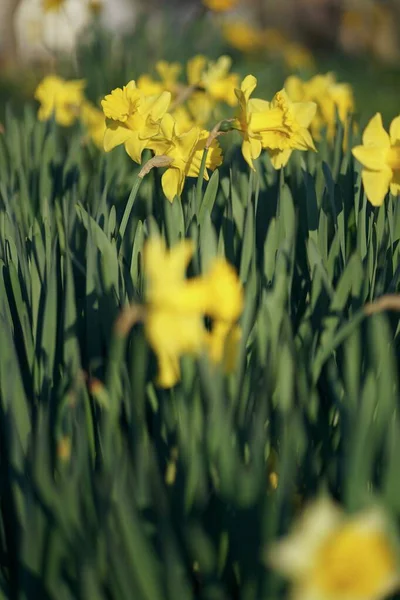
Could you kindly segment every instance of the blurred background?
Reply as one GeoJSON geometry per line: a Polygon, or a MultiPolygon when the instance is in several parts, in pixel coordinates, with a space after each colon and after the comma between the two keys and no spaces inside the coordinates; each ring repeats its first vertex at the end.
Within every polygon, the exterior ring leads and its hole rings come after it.
{"type": "Polygon", "coordinates": [[[254,72],[266,97],[281,87],[289,74],[296,73],[305,79],[317,73],[335,72],[339,80],[350,82],[354,89],[357,110],[362,122],[379,109],[388,120],[400,112],[400,0],[141,0],[140,0],[0,0],[0,122],[6,106],[10,102],[17,111],[26,98],[31,98],[37,82],[45,73],[56,72],[67,77],[85,77],[88,93],[95,102],[111,89],[145,73],[154,73],[154,65],[158,59],[183,62],[197,53],[204,53],[213,60],[223,53],[233,57],[233,69],[241,74],[254,72]]]}

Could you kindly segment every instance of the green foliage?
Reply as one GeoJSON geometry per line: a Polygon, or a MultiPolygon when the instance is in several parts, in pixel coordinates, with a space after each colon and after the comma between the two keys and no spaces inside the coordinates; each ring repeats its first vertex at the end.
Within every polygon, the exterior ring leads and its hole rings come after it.
{"type": "Polygon", "coordinates": [[[400,513],[398,382],[398,319],[388,314],[365,315],[364,304],[399,289],[400,211],[394,197],[378,210],[367,204],[350,151],[342,152],[339,135],[334,149],[324,148],[315,156],[294,155],[285,171],[274,172],[266,155],[259,160],[256,173],[251,175],[237,152],[196,193],[196,180],[187,180],[183,197],[170,205],[161,192],[160,173],[154,170],[139,184],[136,167],[120,149],[106,155],[81,143],[80,131],[62,132],[52,123],[39,123],[29,108],[20,120],[8,112],[0,142],[0,310],[2,341],[0,348],[0,531],[1,547],[0,598],[181,600],[239,598],[246,600],[281,597],[283,583],[265,566],[265,551],[272,539],[287,530],[299,508],[323,488],[354,511],[378,497],[397,517],[400,513]],[[155,362],[139,323],[127,334],[115,323],[124,306],[143,301],[143,246],[147,237],[158,230],[172,244],[183,237],[191,237],[197,246],[190,273],[202,271],[213,256],[223,253],[235,266],[245,287],[246,304],[242,320],[243,334],[237,371],[227,378],[204,360],[183,359],[181,383],[169,392],[154,385],[155,362]],[[278,473],[278,489],[271,484],[270,473],[278,473]]]}

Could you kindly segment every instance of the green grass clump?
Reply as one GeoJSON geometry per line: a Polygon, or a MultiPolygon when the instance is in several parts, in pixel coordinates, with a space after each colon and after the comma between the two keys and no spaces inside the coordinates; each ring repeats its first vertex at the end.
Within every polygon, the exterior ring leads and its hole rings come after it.
{"type": "Polygon", "coordinates": [[[288,530],[300,507],[321,490],[327,490],[353,512],[377,498],[396,517],[400,516],[400,480],[398,476],[400,425],[398,411],[399,329],[397,315],[369,304],[382,295],[398,292],[400,273],[400,209],[393,196],[379,209],[367,203],[350,149],[343,151],[340,131],[332,149],[322,142],[318,155],[294,155],[285,170],[275,172],[264,155],[251,175],[236,145],[228,150],[223,165],[204,186],[198,206],[194,180],[187,180],[183,197],[170,204],[161,193],[160,174],[155,169],[143,180],[124,231],[119,228],[139,171],[120,148],[106,155],[83,142],[79,127],[65,134],[53,123],[40,123],[28,106],[20,119],[7,112],[0,142],[0,310],[2,341],[0,348],[0,598],[155,600],[228,599],[256,600],[282,597],[283,583],[265,564],[265,552],[272,540],[288,530]],[[193,239],[196,249],[190,273],[200,274],[215,255],[223,255],[236,267],[246,292],[238,370],[228,376],[210,368],[205,360],[183,359],[181,384],[168,391],[154,386],[156,365],[140,324],[125,333],[114,326],[124,306],[144,301],[143,246],[148,236],[159,231],[171,245],[184,236],[193,239]]]}

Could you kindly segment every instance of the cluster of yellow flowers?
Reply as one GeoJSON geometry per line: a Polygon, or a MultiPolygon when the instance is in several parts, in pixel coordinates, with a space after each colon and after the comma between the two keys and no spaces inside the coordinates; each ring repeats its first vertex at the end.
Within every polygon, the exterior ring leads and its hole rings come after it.
{"type": "Polygon", "coordinates": [[[104,115],[101,110],[84,97],[85,80],[75,80],[67,81],[56,75],[49,75],[44,78],[38,86],[35,92],[35,98],[39,101],[40,105],[38,116],[39,120],[46,121],[53,117],[61,125],[66,127],[71,125],[79,118],[87,131],[88,135],[98,147],[102,148],[105,131],[105,120],[104,115]]]}
{"type": "Polygon", "coordinates": [[[353,516],[346,516],[342,510],[328,498],[321,498],[307,507],[293,531],[287,537],[273,545],[268,553],[268,563],[292,581],[292,592],[290,597],[297,600],[381,600],[398,590],[400,584],[398,557],[389,533],[390,527],[387,517],[379,507],[371,508],[353,516]]]}
{"type": "Polygon", "coordinates": [[[186,279],[185,273],[194,251],[194,244],[189,240],[184,240],[170,249],[166,249],[162,238],[155,237],[150,239],[145,246],[144,263],[147,282],[145,325],[146,336],[158,359],[158,385],[167,388],[176,384],[180,377],[179,359],[185,354],[198,355],[205,351],[213,363],[222,363],[228,372],[235,367],[238,342],[240,341],[240,327],[236,324],[243,308],[243,292],[241,284],[233,268],[222,258],[215,259],[207,273],[202,276],[186,279]],[[206,329],[204,322],[205,317],[211,320],[211,330],[206,329]]]}
{"type": "Polygon", "coordinates": [[[322,130],[325,129],[328,140],[332,142],[336,133],[336,113],[346,129],[349,116],[354,112],[355,107],[353,94],[351,86],[346,83],[338,83],[333,73],[328,73],[324,75],[320,74],[314,76],[307,81],[304,81],[297,76],[293,75],[287,78],[284,85],[287,92],[292,101],[300,102],[311,101],[316,103],[317,107],[317,112],[311,124],[311,131],[315,140],[319,141],[321,138],[322,130]]]}
{"type": "Polygon", "coordinates": [[[239,88],[237,75],[229,73],[230,61],[229,57],[222,57],[215,63],[210,63],[201,55],[188,62],[188,85],[182,86],[177,83],[178,65],[158,64],[157,69],[160,75],[160,82],[143,75],[137,82],[132,81],[122,88],[117,88],[104,98],[102,105],[107,120],[104,147],[106,152],[123,143],[127,152],[134,161],[140,163],[143,150],[147,148],[158,157],[163,157],[162,165],[168,167],[162,177],[162,187],[167,198],[172,202],[175,196],[181,195],[186,177],[199,177],[204,148],[208,149],[203,177],[208,178],[207,169],[213,170],[222,163],[222,154],[216,138],[221,132],[211,135],[204,127],[217,102],[225,101],[230,106],[238,105],[237,114],[226,122],[227,129],[237,130],[243,137],[242,152],[251,169],[263,148],[269,153],[273,166],[278,169],[286,164],[293,150],[315,150],[314,142],[308,129],[315,115],[317,107],[314,102],[292,102],[283,88],[269,101],[250,97],[257,84],[256,78],[251,75],[244,78],[239,88]]]}

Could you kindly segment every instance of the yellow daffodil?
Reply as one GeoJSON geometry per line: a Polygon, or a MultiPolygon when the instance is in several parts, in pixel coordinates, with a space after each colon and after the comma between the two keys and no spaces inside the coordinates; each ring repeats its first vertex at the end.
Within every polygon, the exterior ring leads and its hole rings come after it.
{"type": "Polygon", "coordinates": [[[241,337],[241,328],[236,323],[243,310],[244,299],[242,286],[233,267],[224,260],[216,259],[212,264],[210,270],[204,275],[203,282],[204,289],[203,294],[205,303],[203,309],[204,313],[213,320],[211,330],[207,335],[208,354],[213,363],[223,363],[226,372],[232,372],[236,366],[237,355],[241,337]]]}
{"type": "MultiPolygon", "coordinates": [[[[204,149],[209,133],[195,126],[188,131],[181,132],[178,125],[168,112],[161,121],[160,135],[153,139],[149,146],[158,156],[162,155],[170,158],[171,162],[162,177],[162,188],[168,200],[172,202],[175,196],[181,195],[186,177],[198,177],[204,149]]],[[[222,160],[220,147],[215,140],[209,150],[203,179],[208,179],[207,168],[213,170],[221,164],[222,160]]]]}
{"type": "Polygon", "coordinates": [[[86,83],[82,80],[76,80],[66,81],[60,77],[54,75],[50,75],[45,77],[37,87],[35,93],[35,97],[40,103],[40,107],[38,113],[39,120],[44,121],[49,120],[53,115],[57,123],[64,126],[68,126],[72,125],[78,116],[80,107],[84,99],[83,89],[86,83]]]}
{"type": "Polygon", "coordinates": [[[210,61],[203,55],[197,55],[187,62],[187,73],[189,88],[193,88],[193,92],[189,96],[187,104],[190,113],[193,117],[197,125],[201,127],[207,126],[212,117],[216,117],[214,113],[215,108],[219,102],[224,102],[231,106],[237,105],[237,101],[235,93],[235,89],[238,85],[239,79],[237,74],[230,72],[232,61],[230,57],[226,56],[220,56],[216,62],[210,61]]]}
{"type": "Polygon", "coordinates": [[[272,546],[269,553],[269,562],[292,581],[292,598],[300,600],[381,600],[398,588],[399,582],[398,560],[388,534],[388,524],[384,514],[378,509],[371,509],[349,518],[331,501],[327,499],[318,501],[308,507],[292,533],[286,538],[272,546]]]}
{"type": "Polygon", "coordinates": [[[347,126],[347,121],[348,117],[354,110],[354,98],[351,86],[345,83],[337,83],[334,74],[328,73],[324,75],[319,74],[306,81],[302,81],[298,76],[290,76],[285,83],[285,88],[290,99],[294,102],[315,102],[317,106],[317,112],[311,124],[311,131],[314,138],[318,140],[321,139],[321,129],[326,127],[327,137],[329,141],[333,141],[336,131],[336,113],[345,127],[347,126]]]}
{"type": "Polygon", "coordinates": [[[169,63],[165,61],[158,61],[155,66],[155,68],[160,79],[156,80],[146,74],[140,76],[137,82],[137,87],[146,95],[151,95],[160,94],[164,91],[170,92],[172,96],[175,96],[179,87],[178,80],[182,67],[179,63],[169,63]]]}
{"type": "Polygon", "coordinates": [[[82,105],[80,114],[82,123],[84,124],[90,137],[96,146],[103,149],[103,142],[106,129],[106,125],[104,113],[94,105],[87,101],[84,101],[82,105]]]}
{"type": "Polygon", "coordinates": [[[243,309],[243,289],[235,271],[232,266],[222,259],[215,259],[212,264],[210,270],[204,276],[204,282],[207,290],[206,299],[206,304],[204,307],[204,312],[214,319],[224,321],[230,323],[234,323],[239,317],[243,309]]]}
{"type": "Polygon", "coordinates": [[[223,363],[226,370],[232,370],[236,362],[236,353],[240,336],[240,330],[235,324],[243,308],[243,294],[241,285],[233,268],[220,258],[213,263],[209,272],[203,276],[190,279],[185,279],[185,273],[195,248],[190,240],[182,241],[171,249],[166,251],[164,240],[157,237],[148,241],[145,247],[144,260],[147,285],[145,326],[146,336],[158,359],[158,384],[163,387],[170,387],[176,384],[180,377],[179,359],[185,354],[198,355],[206,349],[215,363],[223,363]],[[211,334],[206,331],[203,320],[206,315],[210,317],[217,315],[211,334]],[[228,297],[231,292],[233,297],[228,297]]]}
{"type": "Polygon", "coordinates": [[[239,84],[239,76],[234,73],[230,73],[232,63],[232,59],[226,55],[221,56],[215,62],[207,60],[206,56],[198,55],[188,62],[187,68],[188,80],[190,85],[203,88],[212,99],[218,102],[225,102],[231,106],[235,106],[237,102],[235,91],[239,84]]]}
{"type": "Polygon", "coordinates": [[[226,12],[235,8],[238,3],[238,0],[202,0],[205,7],[214,12],[226,12]]]}
{"type": "Polygon", "coordinates": [[[179,359],[185,354],[199,354],[202,350],[206,334],[201,309],[196,306],[196,289],[185,306],[182,294],[187,291],[185,273],[193,253],[194,249],[193,243],[187,240],[181,242],[170,250],[166,250],[164,242],[161,238],[153,238],[145,245],[144,262],[147,284],[147,306],[145,322],[146,336],[157,357],[158,363],[158,384],[162,387],[171,387],[179,381],[180,377],[179,359]]]}
{"type": "Polygon", "coordinates": [[[277,93],[271,102],[260,99],[251,99],[250,97],[257,84],[255,76],[249,75],[243,80],[240,90],[236,90],[240,108],[239,114],[235,126],[243,135],[242,153],[249,166],[254,169],[253,161],[260,155],[262,148],[266,149],[270,155],[273,166],[277,169],[285,165],[294,149],[305,150],[316,150],[308,128],[315,114],[316,106],[313,102],[299,103],[291,103],[284,89],[277,93]]]}
{"type": "Polygon", "coordinates": [[[249,24],[242,21],[229,21],[224,24],[222,30],[224,37],[231,46],[245,53],[251,53],[259,51],[263,48],[264,40],[263,32],[249,24]]]}
{"type": "Polygon", "coordinates": [[[362,139],[363,144],[352,149],[353,156],[362,164],[362,180],[367,198],[375,207],[383,204],[386,195],[389,191],[396,196],[400,193],[400,115],[391,122],[389,135],[383,127],[381,114],[377,113],[370,121],[364,131],[362,139]]]}
{"type": "Polygon", "coordinates": [[[104,148],[106,152],[123,143],[128,154],[135,162],[140,164],[143,150],[148,147],[151,139],[159,133],[161,120],[170,105],[171,94],[165,91],[158,95],[147,96],[137,88],[135,81],[131,81],[125,86],[114,90],[101,101],[104,113],[107,118],[104,140],[104,148]]]}

